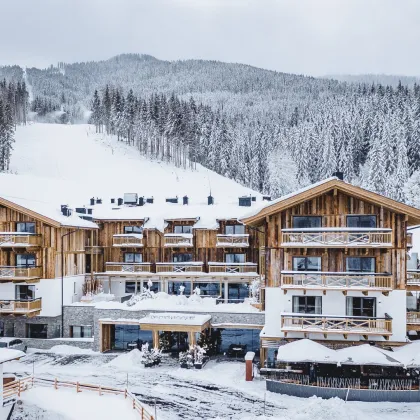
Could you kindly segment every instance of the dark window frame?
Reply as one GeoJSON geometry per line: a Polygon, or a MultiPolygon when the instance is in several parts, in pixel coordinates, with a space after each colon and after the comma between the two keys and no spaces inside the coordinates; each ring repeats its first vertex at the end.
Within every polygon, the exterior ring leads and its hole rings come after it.
{"type": "Polygon", "coordinates": [[[16,254],[16,267],[28,268],[32,267],[36,267],[36,254],[34,253],[25,253],[21,254],[16,254]],[[18,264],[18,258],[23,258],[21,257],[25,257],[26,263],[24,264],[18,264]],[[33,264],[28,264],[28,259],[32,259],[34,260],[33,264]]]}
{"type": "Polygon", "coordinates": [[[321,272],[322,270],[322,257],[320,256],[293,256],[292,259],[292,270],[295,271],[317,271],[321,272]],[[320,264],[319,266],[319,270],[312,269],[308,269],[308,259],[310,258],[315,259],[313,258],[319,259],[320,264]],[[303,270],[299,270],[295,269],[295,260],[297,260],[298,259],[305,259],[305,269],[303,270]]]}
{"type": "Polygon", "coordinates": [[[322,311],[323,303],[322,296],[307,296],[309,295],[297,296],[296,295],[292,297],[292,313],[307,314],[322,315],[322,311]],[[315,312],[315,310],[317,307],[316,303],[316,299],[320,299],[320,311],[319,313],[315,312]],[[304,305],[301,304],[300,302],[296,304],[296,300],[299,300],[297,299],[301,299],[305,301],[304,305]],[[308,299],[314,299],[314,303],[313,305],[309,305],[308,303],[308,299]],[[302,306],[306,307],[304,312],[298,311],[298,310],[300,306],[302,306]],[[308,307],[311,307],[309,306],[314,306],[314,312],[313,312],[308,311],[308,307]]]}
{"type": "Polygon", "coordinates": [[[16,232],[24,233],[28,233],[35,234],[36,232],[36,223],[34,222],[16,222],[16,232]],[[24,226],[24,230],[19,230],[19,225],[23,225],[24,226]],[[29,225],[29,226],[33,226],[33,230],[32,232],[30,228],[29,231],[27,227],[29,225]]]}
{"type": "Polygon", "coordinates": [[[239,224],[229,224],[225,225],[225,235],[230,235],[245,234],[245,225],[241,224],[237,223],[239,224]],[[228,232],[229,228],[233,230],[233,232],[228,232]],[[241,232],[236,232],[237,229],[241,230],[241,232]]]}
{"type": "Polygon", "coordinates": [[[377,298],[375,297],[365,297],[347,296],[346,299],[346,316],[361,317],[374,318],[376,317],[377,309],[377,298]],[[374,303],[372,307],[373,310],[372,315],[355,315],[354,312],[355,307],[354,306],[355,299],[360,300],[360,306],[355,309],[360,310],[361,314],[365,308],[370,310],[372,308],[368,307],[364,307],[363,302],[366,301],[373,301],[374,303]],[[350,299],[352,303],[352,314],[349,314],[348,309],[350,299]]]}
{"type": "Polygon", "coordinates": [[[123,227],[123,233],[126,234],[142,234],[143,232],[143,227],[138,225],[130,226],[128,225],[123,227]],[[139,231],[134,231],[137,230],[139,231]]]}
{"type": "Polygon", "coordinates": [[[299,215],[293,215],[292,218],[292,225],[293,229],[298,229],[317,228],[322,228],[322,224],[323,218],[322,216],[312,215],[307,215],[303,216],[299,215]],[[299,220],[297,219],[302,219],[319,220],[319,226],[306,226],[304,227],[300,226],[296,226],[295,221],[299,220]]]}
{"type": "Polygon", "coordinates": [[[239,264],[246,263],[246,253],[240,252],[242,253],[227,253],[224,255],[225,263],[230,264],[239,264]],[[243,261],[241,262],[228,262],[227,259],[229,255],[233,255],[235,256],[239,255],[243,255],[243,261]]]}
{"type": "Polygon", "coordinates": [[[366,256],[347,256],[346,259],[346,272],[351,272],[370,273],[375,273],[376,271],[376,257],[366,256]],[[373,271],[369,270],[369,271],[361,269],[363,268],[362,264],[360,264],[360,269],[358,270],[349,270],[348,267],[348,262],[350,259],[369,260],[373,260],[374,264],[373,271]]]}
{"type": "Polygon", "coordinates": [[[143,261],[143,253],[139,252],[125,252],[123,255],[124,263],[142,263],[143,261]],[[128,256],[131,255],[133,256],[133,261],[127,261],[127,256],[128,256]],[[136,256],[140,256],[140,261],[136,261],[135,255],[136,256]]]}
{"type": "Polygon", "coordinates": [[[191,262],[195,259],[193,259],[193,254],[190,252],[181,253],[183,252],[179,253],[173,253],[172,256],[172,262],[177,263],[186,263],[191,262]],[[175,261],[175,259],[177,259],[182,256],[190,256],[189,258],[184,260],[185,259],[181,258],[181,261],[175,261]]]}
{"type": "Polygon", "coordinates": [[[16,285],[15,288],[15,294],[16,300],[25,301],[27,301],[35,299],[35,293],[36,289],[35,285],[16,285]],[[30,294],[26,293],[27,296],[22,297],[22,291],[20,291],[21,288],[27,288],[28,292],[30,289],[32,292],[32,297],[30,297],[30,294]]]}
{"type": "Polygon", "coordinates": [[[93,336],[93,327],[90,325],[71,325],[70,328],[70,337],[73,338],[92,338],[93,336]],[[76,337],[74,337],[74,328],[80,328],[80,336],[76,337]],[[90,335],[86,335],[86,334],[89,330],[90,331],[90,335]]]}
{"type": "Polygon", "coordinates": [[[347,215],[346,218],[346,226],[349,228],[358,228],[362,229],[377,228],[377,219],[378,219],[376,214],[368,214],[370,215],[364,214],[357,214],[353,215],[347,215]],[[360,226],[360,220],[359,221],[358,226],[349,226],[349,219],[363,219],[364,218],[374,218],[375,221],[374,226],[360,226]]]}
{"type": "Polygon", "coordinates": [[[173,228],[173,233],[180,234],[192,234],[193,232],[193,226],[189,225],[174,225],[173,228]],[[182,230],[179,232],[177,232],[177,230],[182,230]],[[188,230],[189,231],[184,231],[184,230],[188,230]]]}

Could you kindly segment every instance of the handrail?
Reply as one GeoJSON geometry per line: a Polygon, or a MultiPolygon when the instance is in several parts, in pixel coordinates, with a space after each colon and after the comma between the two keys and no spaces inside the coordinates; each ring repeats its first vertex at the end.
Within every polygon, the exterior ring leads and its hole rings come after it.
{"type": "Polygon", "coordinates": [[[107,262],[106,265],[106,272],[114,272],[131,273],[135,273],[144,272],[151,273],[152,271],[151,267],[151,263],[134,263],[114,262],[107,262]]]}
{"type": "Polygon", "coordinates": [[[35,298],[37,299],[19,300],[0,300],[0,314],[4,313],[7,314],[29,313],[41,311],[42,307],[42,298],[35,298]]]}
{"type": "Polygon", "coordinates": [[[208,262],[208,269],[209,273],[225,273],[230,274],[253,273],[257,274],[257,264],[249,263],[237,263],[239,264],[231,263],[233,264],[227,263],[216,263],[208,262]]]}
{"type": "Polygon", "coordinates": [[[420,312],[410,311],[408,311],[406,316],[408,325],[409,324],[420,324],[420,312]]]}
{"type": "Polygon", "coordinates": [[[162,262],[163,263],[156,263],[156,273],[169,272],[179,273],[186,272],[203,272],[203,262],[188,262],[180,263],[170,262],[166,263],[162,262]]]}
{"type": "Polygon", "coordinates": [[[193,236],[190,234],[165,234],[164,237],[164,243],[165,247],[192,247],[193,245],[193,236]]]}
{"type": "Polygon", "coordinates": [[[42,274],[42,267],[40,266],[29,267],[11,266],[0,266],[0,280],[3,278],[40,278],[42,274]]]}
{"type": "Polygon", "coordinates": [[[217,234],[216,237],[216,246],[221,247],[248,247],[249,245],[249,234],[217,234]]]}
{"type": "Polygon", "coordinates": [[[144,245],[143,242],[143,236],[138,234],[135,236],[132,234],[126,234],[124,235],[113,235],[113,246],[122,246],[120,247],[127,246],[141,247],[144,245]]]}
{"type": "Polygon", "coordinates": [[[23,232],[22,233],[16,232],[0,232],[0,247],[21,246],[41,246],[42,235],[23,232]]]}

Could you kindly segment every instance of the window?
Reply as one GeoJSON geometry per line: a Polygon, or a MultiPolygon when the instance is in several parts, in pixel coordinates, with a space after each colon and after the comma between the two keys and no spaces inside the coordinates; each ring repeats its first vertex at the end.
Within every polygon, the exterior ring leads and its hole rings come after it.
{"type": "Polygon", "coordinates": [[[26,326],[26,337],[29,338],[41,338],[46,339],[47,337],[47,331],[48,325],[46,324],[33,324],[27,323],[26,326]]]}
{"type": "Polygon", "coordinates": [[[225,254],[225,262],[228,263],[234,264],[241,263],[245,263],[245,254],[225,254]]]}
{"type": "Polygon", "coordinates": [[[191,282],[177,282],[169,281],[168,284],[168,294],[178,295],[181,294],[180,291],[181,284],[184,288],[183,295],[191,295],[191,282]]]}
{"type": "Polygon", "coordinates": [[[293,313],[318,314],[322,314],[322,297],[318,296],[293,296],[293,313]]]}
{"type": "Polygon", "coordinates": [[[127,234],[142,234],[143,230],[143,227],[139,226],[124,226],[124,233],[127,234]]]}
{"type": "Polygon", "coordinates": [[[142,254],[140,253],[124,253],[124,262],[127,263],[139,263],[143,262],[142,254]]]}
{"type": "Polygon", "coordinates": [[[349,272],[365,272],[374,273],[376,268],[375,265],[375,258],[373,257],[347,257],[346,260],[346,271],[349,272]]]}
{"type": "Polygon", "coordinates": [[[125,284],[125,293],[127,293],[134,294],[136,289],[136,282],[131,282],[127,281],[125,284]]]}
{"type": "Polygon", "coordinates": [[[35,299],[35,286],[23,285],[17,285],[16,288],[16,299],[19,300],[25,301],[35,299]]]}
{"type": "Polygon", "coordinates": [[[249,298],[249,287],[247,283],[241,283],[237,284],[229,284],[228,287],[228,303],[235,303],[244,302],[244,298],[249,298]]]}
{"type": "Polygon", "coordinates": [[[200,290],[200,295],[203,296],[209,296],[218,297],[222,295],[221,291],[221,287],[220,283],[195,283],[193,284],[193,288],[194,290],[197,286],[200,290]]]}
{"type": "Polygon", "coordinates": [[[225,234],[228,235],[245,234],[245,226],[243,225],[239,225],[239,224],[237,225],[226,225],[225,228],[225,234]]]}
{"type": "Polygon", "coordinates": [[[172,259],[173,257],[173,262],[178,263],[186,262],[190,262],[193,261],[192,254],[190,253],[174,253],[172,259]]]}
{"type": "Polygon", "coordinates": [[[192,226],[184,225],[177,225],[175,226],[174,227],[174,233],[183,234],[192,234],[192,226]]]}
{"type": "Polygon", "coordinates": [[[347,216],[347,227],[356,228],[376,228],[376,216],[374,215],[354,215],[356,216],[350,215],[352,216],[347,216]]]}
{"type": "Polygon", "coordinates": [[[293,257],[293,271],[321,271],[321,257],[293,257]]]}
{"type": "Polygon", "coordinates": [[[19,267],[35,267],[36,265],[36,259],[35,254],[17,254],[16,257],[16,266],[19,267]]]}
{"type": "Polygon", "coordinates": [[[360,297],[346,297],[346,312],[347,316],[376,317],[376,298],[360,297]]]}
{"type": "Polygon", "coordinates": [[[297,229],[302,228],[317,228],[322,227],[322,217],[320,216],[293,216],[293,228],[297,229]]]}
{"type": "Polygon", "coordinates": [[[70,336],[73,338],[92,338],[92,327],[90,326],[70,326],[70,336]]]}
{"type": "Polygon", "coordinates": [[[16,223],[16,232],[22,232],[31,233],[35,234],[36,231],[34,222],[20,222],[16,223]]]}

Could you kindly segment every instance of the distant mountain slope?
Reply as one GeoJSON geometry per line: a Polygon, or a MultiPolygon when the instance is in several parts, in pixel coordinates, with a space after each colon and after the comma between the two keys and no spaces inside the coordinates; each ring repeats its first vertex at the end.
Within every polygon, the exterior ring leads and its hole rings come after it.
{"type": "Polygon", "coordinates": [[[359,83],[366,84],[381,84],[385,86],[389,85],[390,86],[397,87],[400,81],[402,85],[412,87],[416,84],[418,85],[420,82],[420,77],[407,76],[397,75],[375,74],[370,74],[350,75],[343,74],[339,75],[328,75],[324,77],[327,79],[333,79],[337,80],[341,82],[359,83]]]}

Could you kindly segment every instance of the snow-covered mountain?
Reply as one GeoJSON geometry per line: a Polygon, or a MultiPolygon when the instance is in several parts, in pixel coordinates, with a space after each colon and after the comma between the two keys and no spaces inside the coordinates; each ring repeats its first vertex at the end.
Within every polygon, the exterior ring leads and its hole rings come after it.
{"type": "Polygon", "coordinates": [[[63,203],[75,206],[88,203],[91,197],[99,197],[109,202],[109,198],[121,197],[124,193],[131,192],[148,197],[154,197],[156,201],[164,202],[165,198],[188,195],[190,204],[200,204],[207,203],[207,197],[211,191],[216,203],[237,203],[239,196],[245,195],[262,196],[253,191],[198,165],[195,171],[181,169],[163,162],[148,160],[140,155],[135,148],[117,140],[116,136],[108,136],[104,134],[96,134],[94,127],[87,125],[69,125],[36,123],[17,127],[15,146],[10,167],[12,174],[0,173],[0,196],[18,199],[23,206],[25,199],[48,203],[58,206],[63,203]]]}

